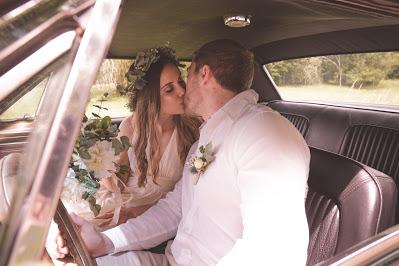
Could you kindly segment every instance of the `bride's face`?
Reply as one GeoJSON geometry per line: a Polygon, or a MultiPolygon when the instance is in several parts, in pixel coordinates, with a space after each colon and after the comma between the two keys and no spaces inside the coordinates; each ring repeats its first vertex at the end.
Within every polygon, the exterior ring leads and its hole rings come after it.
{"type": "Polygon", "coordinates": [[[167,64],[163,69],[161,73],[160,80],[160,113],[163,114],[171,114],[169,115],[184,114],[184,102],[185,86],[184,82],[181,77],[179,69],[173,64],[167,64]]]}

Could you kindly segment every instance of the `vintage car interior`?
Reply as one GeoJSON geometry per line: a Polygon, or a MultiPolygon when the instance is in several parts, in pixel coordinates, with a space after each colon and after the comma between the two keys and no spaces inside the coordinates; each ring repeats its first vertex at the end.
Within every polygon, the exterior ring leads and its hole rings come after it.
{"type": "MultiPolygon", "coordinates": [[[[399,180],[399,90],[392,96],[398,99],[397,104],[356,103],[345,101],[285,100],[268,68],[269,64],[286,60],[322,56],[399,51],[399,2],[392,0],[321,0],[181,1],[174,0],[155,3],[144,1],[45,1],[0,1],[0,248],[0,266],[42,258],[45,237],[52,217],[62,223],[70,240],[73,258],[84,265],[93,265],[62,205],[57,207],[73,146],[90,92],[103,59],[133,59],[138,51],[168,43],[176,50],[180,59],[189,62],[194,51],[208,41],[224,38],[236,40],[252,50],[256,59],[256,71],[252,87],[259,95],[259,102],[279,112],[296,126],[310,147],[311,158],[306,205],[310,234],[307,264],[386,265],[399,260],[399,226],[398,194],[399,180]],[[46,82],[40,100],[31,113],[13,119],[5,118],[4,114],[41,82],[46,82]],[[59,49],[52,52],[54,57],[47,51],[32,58],[41,48],[59,42],[59,49]],[[236,17],[236,27],[228,27],[223,20],[236,17]],[[23,65],[30,67],[20,68],[17,75],[12,71],[23,65]],[[24,250],[20,249],[21,243],[28,243],[24,250]],[[251,25],[240,28],[242,21],[251,25]],[[15,161],[25,162],[17,167],[15,161]],[[22,159],[18,153],[27,154],[22,159]]],[[[113,123],[119,124],[124,116],[113,117],[113,123]]],[[[282,230],[281,237],[289,237],[282,230]]]]}

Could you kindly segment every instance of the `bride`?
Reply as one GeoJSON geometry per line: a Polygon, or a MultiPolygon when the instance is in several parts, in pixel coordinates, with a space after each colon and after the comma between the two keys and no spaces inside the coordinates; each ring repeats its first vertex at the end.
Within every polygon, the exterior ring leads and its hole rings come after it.
{"type": "Polygon", "coordinates": [[[178,67],[179,63],[173,51],[165,46],[139,53],[126,75],[130,83],[124,90],[130,96],[128,105],[132,111],[131,115],[124,119],[120,125],[119,136],[128,136],[132,147],[120,154],[118,164],[130,165],[130,173],[119,180],[115,175],[103,180],[105,189],[100,189],[98,196],[107,198],[108,202],[113,200],[109,195],[109,191],[117,192],[121,191],[122,203],[110,207],[107,212],[91,220],[98,228],[105,229],[125,221],[141,214],[172,190],[177,182],[181,177],[184,161],[191,146],[198,137],[200,120],[184,116],[184,103],[185,85],[178,67]]]}

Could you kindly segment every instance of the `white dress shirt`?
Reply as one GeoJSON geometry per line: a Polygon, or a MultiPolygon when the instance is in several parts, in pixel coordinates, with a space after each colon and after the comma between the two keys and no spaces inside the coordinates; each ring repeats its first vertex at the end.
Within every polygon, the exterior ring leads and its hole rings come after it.
{"type": "Polygon", "coordinates": [[[195,185],[195,174],[190,173],[190,166],[186,165],[183,171],[183,176],[173,191],[142,215],[124,224],[104,232],[111,240],[115,247],[115,252],[146,249],[157,245],[168,239],[175,237],[173,243],[167,247],[167,254],[173,255],[172,264],[187,265],[270,265],[293,263],[300,265],[306,264],[308,240],[308,226],[305,211],[305,202],[310,156],[309,150],[303,138],[291,123],[278,113],[265,106],[257,104],[258,95],[252,90],[247,90],[234,97],[208,119],[201,127],[199,141],[190,151],[187,162],[193,154],[199,155],[197,147],[213,142],[215,160],[211,162],[195,185]]]}

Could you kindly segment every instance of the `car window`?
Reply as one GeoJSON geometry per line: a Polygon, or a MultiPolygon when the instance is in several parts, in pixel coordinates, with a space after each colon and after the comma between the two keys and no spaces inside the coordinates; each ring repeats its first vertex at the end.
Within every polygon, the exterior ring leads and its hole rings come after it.
{"type": "Polygon", "coordinates": [[[123,88],[127,85],[127,81],[125,75],[133,61],[128,59],[105,59],[102,64],[95,83],[91,89],[91,97],[86,109],[86,114],[89,118],[93,117],[92,112],[98,114],[99,109],[94,106],[97,105],[107,109],[101,109],[101,116],[105,116],[107,115],[113,118],[116,118],[128,116],[130,112],[129,108],[126,106],[127,102],[127,97],[119,93],[119,88],[123,88]],[[103,94],[107,95],[105,98],[103,94]]]}
{"type": "MultiPolygon", "coordinates": [[[[119,118],[128,116],[131,112],[127,106],[128,101],[127,96],[120,93],[121,89],[127,86],[127,80],[125,76],[130,66],[134,61],[130,59],[105,59],[102,64],[95,83],[91,89],[91,97],[86,109],[86,117],[93,117],[93,113],[98,114],[100,109],[95,106],[100,106],[107,109],[101,109],[100,114],[102,117],[107,115],[113,118],[119,118]]],[[[180,69],[183,79],[187,80],[187,69],[192,62],[185,61],[181,63],[180,69]]]]}
{"type": "Polygon", "coordinates": [[[300,101],[308,102],[349,103],[370,104],[390,106],[399,106],[399,52],[385,52],[381,53],[370,53],[339,55],[334,55],[313,57],[281,61],[272,63],[265,65],[265,68],[269,73],[273,80],[279,93],[284,100],[300,101]]]}
{"type": "Polygon", "coordinates": [[[32,84],[33,88],[3,113],[0,116],[0,121],[9,120],[32,119],[35,117],[48,80],[48,77],[43,78],[43,79],[32,84]]]}

